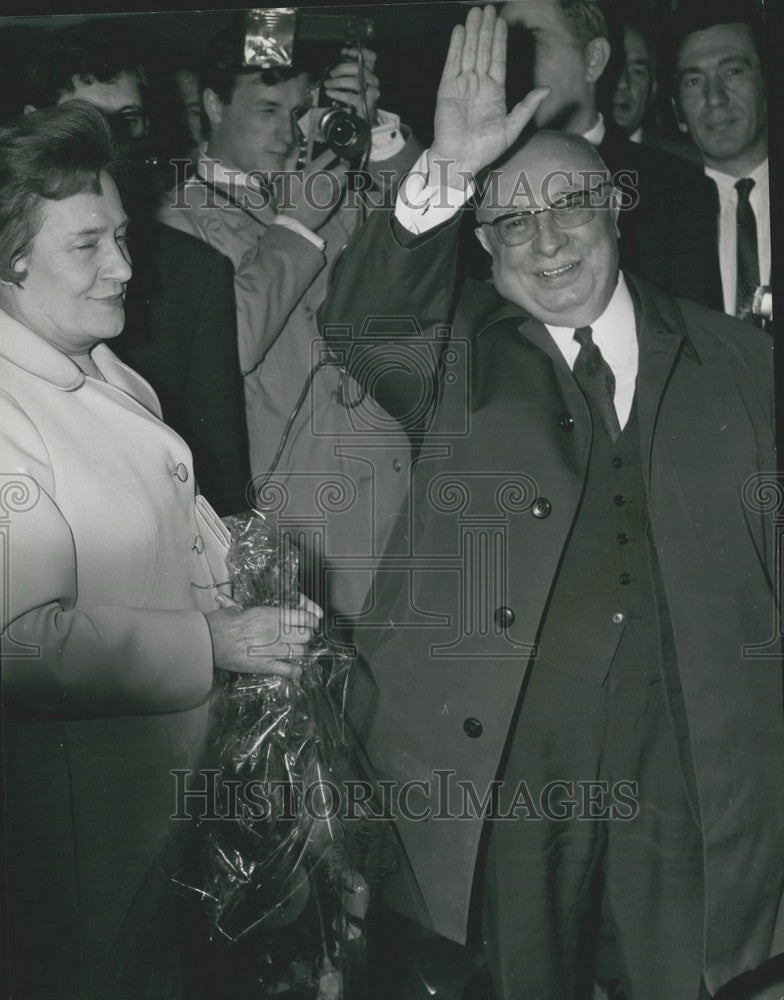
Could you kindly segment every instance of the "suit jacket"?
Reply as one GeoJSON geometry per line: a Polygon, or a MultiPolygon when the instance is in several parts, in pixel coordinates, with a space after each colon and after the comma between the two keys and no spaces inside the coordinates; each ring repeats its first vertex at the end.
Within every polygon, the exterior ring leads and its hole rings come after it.
{"type": "Polygon", "coordinates": [[[106,997],[96,984],[141,882],[173,828],[174,780],[169,769],[195,767],[204,737],[213,666],[212,646],[204,612],[214,609],[215,579],[225,559],[227,532],[201,496],[195,496],[192,456],[185,441],[159,420],[160,410],[151,387],[101,343],[92,354],[107,382],[87,378],[68,357],[0,311],[0,522],[5,540],[2,609],[4,780],[14,996],[106,997]]]}
{"type": "MultiPolygon", "coordinates": [[[[374,612],[355,634],[364,665],[354,672],[349,703],[353,726],[373,773],[400,789],[409,781],[408,815],[398,811],[397,826],[436,930],[459,941],[464,936],[483,819],[411,820],[410,814],[437,810],[434,771],[471,783],[480,797],[495,776],[549,594],[579,503],[590,453],[590,409],[546,327],[483,284],[467,282],[452,313],[456,222],[414,241],[398,239],[386,218],[373,218],[342,257],[321,316],[326,329],[348,325],[367,345],[361,362],[392,412],[408,412],[433,383],[397,377],[388,365],[374,370],[367,353],[376,350],[381,367],[394,347],[420,360],[441,358],[437,398],[413,472],[411,493],[377,578],[374,612]],[[417,330],[401,340],[393,317],[415,317],[417,330]],[[444,340],[445,323],[453,318],[451,339],[444,340]]],[[[776,947],[774,932],[784,875],[781,662],[776,638],[771,508],[760,501],[760,480],[773,468],[771,339],[726,316],[667,296],[626,275],[641,304],[637,406],[650,520],[673,628],[705,847],[706,911],[706,981],[712,990],[763,961],[776,947]]]]}
{"type": "Polygon", "coordinates": [[[597,149],[624,192],[631,206],[622,208],[619,220],[621,266],[676,297],[686,298],[721,311],[723,302],[718,253],[718,203],[714,186],[699,168],[657,149],[631,142],[620,130],[608,124],[605,138],[597,149]]]}
{"type": "Polygon", "coordinates": [[[222,516],[248,508],[245,492],[250,478],[247,432],[236,336],[236,315],[232,266],[226,258],[200,241],[142,216],[134,221],[131,231],[133,274],[126,297],[126,327],[114,346],[119,356],[148,380],[159,397],[165,422],[186,439],[192,451],[199,488],[222,516]]]}

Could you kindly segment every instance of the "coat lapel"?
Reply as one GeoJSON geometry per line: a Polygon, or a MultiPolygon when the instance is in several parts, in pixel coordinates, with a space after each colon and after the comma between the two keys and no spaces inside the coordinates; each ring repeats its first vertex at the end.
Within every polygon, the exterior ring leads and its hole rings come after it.
{"type": "Polygon", "coordinates": [[[646,486],[650,491],[650,476],[653,440],[662,400],[676,361],[681,354],[699,365],[699,357],[687,335],[682,316],[674,300],[663,296],[646,283],[625,274],[634,305],[639,349],[639,357],[636,393],[640,430],[640,440],[646,486]]]}

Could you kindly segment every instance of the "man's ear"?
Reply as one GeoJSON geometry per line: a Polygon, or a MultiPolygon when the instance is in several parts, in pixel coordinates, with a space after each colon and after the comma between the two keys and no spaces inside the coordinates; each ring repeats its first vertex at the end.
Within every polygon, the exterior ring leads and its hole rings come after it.
{"type": "Polygon", "coordinates": [[[493,251],[486,233],[483,229],[481,225],[479,225],[474,230],[476,237],[485,251],[492,256],[493,251]]]}
{"type": "Polygon", "coordinates": [[[684,133],[688,133],[688,126],[685,120],[683,119],[677,99],[673,97],[671,100],[671,104],[673,111],[679,130],[684,133]]]}
{"type": "Polygon", "coordinates": [[[608,39],[597,37],[589,42],[585,47],[586,71],[586,81],[592,84],[598,81],[606,68],[610,58],[611,48],[608,39]]]}
{"type": "Polygon", "coordinates": [[[219,96],[210,88],[205,88],[202,99],[205,112],[210,123],[213,126],[221,123],[223,114],[223,103],[219,96]]]}

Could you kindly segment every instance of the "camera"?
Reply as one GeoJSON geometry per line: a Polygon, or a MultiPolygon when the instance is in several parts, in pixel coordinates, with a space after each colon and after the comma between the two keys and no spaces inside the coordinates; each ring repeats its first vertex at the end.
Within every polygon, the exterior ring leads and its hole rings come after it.
{"type": "Polygon", "coordinates": [[[345,106],[331,101],[324,101],[320,87],[318,106],[311,108],[298,119],[298,125],[307,145],[310,159],[319,153],[319,146],[327,147],[338,156],[347,160],[352,160],[363,156],[370,144],[371,132],[368,123],[345,106]]]}
{"type": "MultiPolygon", "coordinates": [[[[339,58],[341,47],[350,46],[359,50],[373,35],[373,23],[366,18],[294,8],[265,8],[248,10],[245,23],[244,65],[263,68],[292,67],[296,51],[297,62],[327,65],[332,57],[339,58]]],[[[327,148],[340,158],[354,160],[361,158],[370,147],[371,134],[369,124],[349,107],[325,98],[323,81],[314,91],[314,105],[299,117],[298,124],[307,147],[306,158],[311,159],[327,148]]]]}

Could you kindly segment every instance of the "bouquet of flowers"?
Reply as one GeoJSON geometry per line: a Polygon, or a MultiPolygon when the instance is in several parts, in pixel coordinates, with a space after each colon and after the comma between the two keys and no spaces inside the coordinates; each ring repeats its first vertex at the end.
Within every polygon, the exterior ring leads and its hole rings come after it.
{"type": "MultiPolygon", "coordinates": [[[[349,751],[341,713],[351,656],[317,634],[299,663],[303,669],[299,681],[259,674],[221,674],[214,702],[210,759],[217,773],[221,821],[202,820],[199,829],[203,851],[204,883],[201,892],[207,904],[212,940],[222,942],[252,970],[253,987],[243,996],[340,999],[343,985],[346,955],[356,943],[367,906],[367,884],[359,872],[364,852],[362,823],[350,823],[340,816],[340,782],[348,773],[349,751]]],[[[235,600],[242,605],[298,606],[298,551],[257,511],[226,520],[233,538],[227,559],[235,600]]]]}

